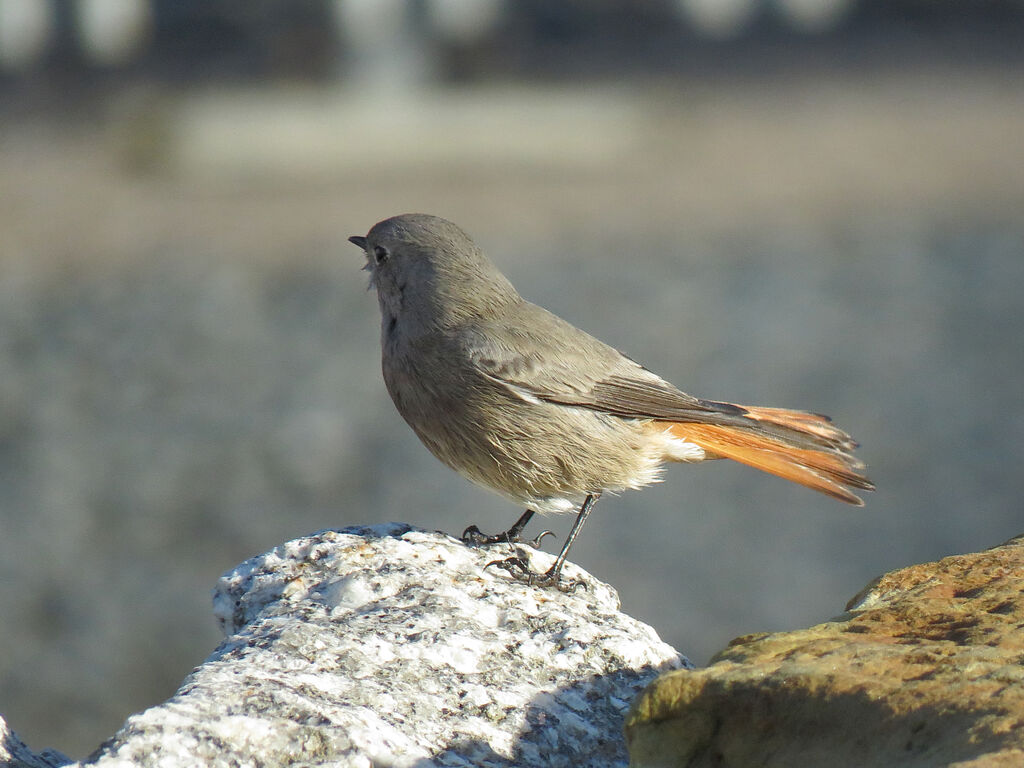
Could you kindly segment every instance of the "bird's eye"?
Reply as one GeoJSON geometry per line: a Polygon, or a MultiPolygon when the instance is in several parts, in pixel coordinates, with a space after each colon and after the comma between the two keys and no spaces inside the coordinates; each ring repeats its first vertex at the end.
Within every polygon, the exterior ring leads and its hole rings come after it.
{"type": "Polygon", "coordinates": [[[389,253],[387,249],[382,246],[378,245],[374,247],[374,255],[376,263],[380,264],[386,261],[389,257],[389,253]]]}

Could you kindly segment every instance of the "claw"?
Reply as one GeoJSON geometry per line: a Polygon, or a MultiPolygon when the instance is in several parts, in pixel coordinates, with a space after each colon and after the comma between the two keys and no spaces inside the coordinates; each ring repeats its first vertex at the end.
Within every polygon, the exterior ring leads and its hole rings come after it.
{"type": "Polygon", "coordinates": [[[461,537],[462,543],[468,546],[475,547],[486,546],[496,544],[508,544],[519,543],[521,539],[515,538],[511,538],[507,531],[493,535],[487,535],[481,532],[479,528],[475,525],[471,525],[466,528],[461,537]]]}
{"type": "Polygon", "coordinates": [[[485,570],[493,566],[496,566],[501,568],[514,576],[518,574],[532,574],[526,561],[522,557],[515,556],[499,560],[494,560],[487,563],[484,567],[485,570]]]}
{"type": "MultiPolygon", "coordinates": [[[[520,518],[506,531],[493,535],[486,535],[475,525],[468,526],[462,534],[461,541],[468,546],[485,546],[495,544],[502,544],[531,543],[523,539],[521,535],[524,528],[535,513],[527,509],[520,518]]],[[[539,542],[543,538],[544,532],[533,541],[539,542]]]]}
{"type": "Polygon", "coordinates": [[[497,543],[490,540],[496,537],[490,537],[482,533],[476,525],[469,525],[463,532],[460,538],[462,543],[471,546],[481,546],[490,543],[497,543]]]}
{"type": "Polygon", "coordinates": [[[581,586],[586,589],[585,582],[575,579],[567,581],[563,581],[560,576],[560,571],[556,571],[554,567],[543,573],[538,573],[530,569],[528,562],[520,556],[516,556],[499,560],[491,561],[485,565],[485,569],[495,565],[504,570],[516,581],[535,587],[553,587],[564,593],[573,594],[581,586]]]}
{"type": "Polygon", "coordinates": [[[549,530],[545,530],[541,532],[535,537],[527,542],[530,546],[535,549],[540,549],[541,543],[544,537],[548,535],[555,537],[555,533],[549,530]]]}

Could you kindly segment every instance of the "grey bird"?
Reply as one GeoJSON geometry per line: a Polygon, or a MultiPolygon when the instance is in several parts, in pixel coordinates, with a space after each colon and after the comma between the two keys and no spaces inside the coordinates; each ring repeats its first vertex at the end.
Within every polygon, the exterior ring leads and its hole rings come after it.
{"type": "Polygon", "coordinates": [[[865,465],[851,453],[857,444],[824,416],[803,411],[739,405],[696,398],[685,393],[620,352],[535,304],[526,301],[466,233],[450,221],[426,214],[404,214],[376,223],[367,235],[348,238],[365,252],[371,284],[376,290],[382,317],[382,366],[385,385],[401,415],[435,457],[466,478],[527,509],[514,525],[501,535],[485,536],[473,525],[462,536],[469,543],[517,542],[533,513],[578,513],[555,563],[545,573],[534,573],[522,558],[512,557],[496,563],[518,579],[534,585],[558,586],[565,557],[600,494],[640,488],[660,480],[664,462],[692,463],[727,457],[856,505],[864,502],[849,489],[874,490],[863,471],[865,465]]]}

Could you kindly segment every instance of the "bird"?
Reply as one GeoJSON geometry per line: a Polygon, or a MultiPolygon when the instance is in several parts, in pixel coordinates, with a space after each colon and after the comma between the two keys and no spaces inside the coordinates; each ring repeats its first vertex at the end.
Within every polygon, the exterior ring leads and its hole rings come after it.
{"type": "MultiPolygon", "coordinates": [[[[520,555],[493,562],[517,580],[540,587],[575,588],[560,578],[568,553],[601,494],[642,488],[660,480],[666,463],[695,464],[714,459],[728,459],[770,473],[852,505],[864,505],[855,491],[875,490],[853,450],[859,445],[822,414],[776,407],[750,406],[699,398],[686,393],[621,352],[521,296],[508,279],[461,228],[442,217],[416,213],[393,216],[375,224],[366,235],[348,238],[365,253],[371,288],[376,290],[381,316],[381,358],[384,383],[399,413],[435,458],[469,480],[526,509],[508,530],[490,537],[471,524],[461,538],[472,545],[521,542],[524,529],[535,513],[577,513],[560,551],[548,571],[535,572],[520,555]]],[[[546,532],[529,542],[537,547],[546,532]]]]}

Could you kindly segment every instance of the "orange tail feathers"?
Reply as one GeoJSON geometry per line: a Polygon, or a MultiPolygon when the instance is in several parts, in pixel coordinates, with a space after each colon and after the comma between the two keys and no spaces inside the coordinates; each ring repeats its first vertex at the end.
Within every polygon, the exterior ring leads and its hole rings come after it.
{"type": "Polygon", "coordinates": [[[873,490],[874,486],[862,472],[865,465],[850,452],[858,445],[845,433],[831,425],[827,417],[805,412],[784,409],[742,406],[748,424],[708,424],[671,422],[668,429],[674,436],[699,445],[711,456],[728,458],[816,490],[853,505],[862,506],[864,501],[848,488],[873,490]]]}

